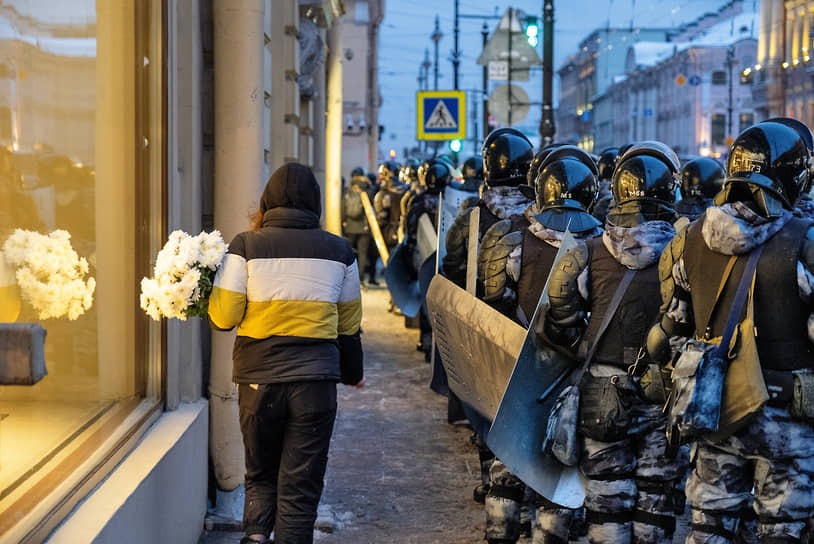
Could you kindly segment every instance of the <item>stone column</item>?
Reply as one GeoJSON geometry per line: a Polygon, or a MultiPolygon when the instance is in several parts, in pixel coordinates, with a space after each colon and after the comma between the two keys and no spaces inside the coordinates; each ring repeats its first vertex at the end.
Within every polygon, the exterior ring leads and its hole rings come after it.
{"type": "MultiPolygon", "coordinates": [[[[247,229],[249,212],[258,205],[264,183],[263,172],[263,42],[264,0],[213,0],[215,96],[215,224],[228,242],[238,233],[247,229]]],[[[243,449],[238,420],[237,392],[232,380],[232,350],[235,334],[215,332],[212,337],[211,373],[209,386],[211,427],[210,446],[218,488],[231,491],[242,483],[244,471],[243,449]]]]}
{"type": "Polygon", "coordinates": [[[333,21],[328,32],[327,81],[327,114],[325,164],[326,173],[325,202],[325,229],[335,234],[341,235],[341,170],[343,95],[342,90],[342,18],[333,21]]]}

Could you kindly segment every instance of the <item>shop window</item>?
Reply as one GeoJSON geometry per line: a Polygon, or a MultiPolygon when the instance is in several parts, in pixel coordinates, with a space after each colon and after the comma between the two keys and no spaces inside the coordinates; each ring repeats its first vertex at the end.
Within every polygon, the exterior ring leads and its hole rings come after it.
{"type": "Polygon", "coordinates": [[[712,114],[711,123],[711,141],[712,145],[725,145],[726,130],[725,126],[726,118],[725,114],[712,114]]]}
{"type": "MultiPolygon", "coordinates": [[[[80,498],[70,490],[51,506],[35,493],[46,481],[51,490],[73,475],[119,427],[134,410],[155,410],[160,394],[161,330],[138,311],[138,280],[149,273],[149,261],[163,239],[163,114],[160,0],[104,0],[77,2],[58,0],[16,0],[12,7],[0,5],[0,26],[9,30],[0,36],[8,77],[0,80],[4,93],[13,92],[10,106],[0,110],[0,136],[7,147],[0,148],[0,335],[8,334],[21,323],[44,328],[44,341],[33,339],[32,359],[40,346],[48,374],[32,385],[0,384],[0,542],[34,507],[39,511],[74,503],[80,498]],[[19,228],[44,235],[60,230],[70,233],[69,244],[83,262],[80,276],[87,298],[64,314],[54,305],[50,316],[29,277],[18,274],[26,266],[2,248],[19,228]],[[85,457],[71,456],[78,448],[87,453],[85,457]]],[[[44,530],[60,521],[49,517],[47,522],[39,520],[21,534],[28,540],[40,541],[44,530]]],[[[47,295],[56,301],[69,296],[72,290],[55,282],[47,295]]],[[[31,242],[24,252],[34,252],[41,242],[31,242]]],[[[101,464],[89,470],[105,471],[101,464]]]]}
{"type": "Polygon", "coordinates": [[[715,85],[725,85],[727,82],[727,75],[725,71],[713,71],[711,76],[712,84],[715,85]]]}
{"type": "Polygon", "coordinates": [[[739,116],[739,132],[741,132],[748,128],[754,124],[754,113],[741,113],[739,116]]]}

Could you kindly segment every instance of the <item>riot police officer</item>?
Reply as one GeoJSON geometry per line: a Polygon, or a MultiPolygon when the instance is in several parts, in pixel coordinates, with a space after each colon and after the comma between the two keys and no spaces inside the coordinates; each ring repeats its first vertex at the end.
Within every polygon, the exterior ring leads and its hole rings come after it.
{"type": "Polygon", "coordinates": [[[644,398],[627,369],[637,361],[637,355],[658,312],[659,281],[657,263],[662,250],[673,237],[675,181],[678,171],[678,158],[663,144],[647,143],[631,147],[621,159],[613,174],[611,189],[616,204],[607,215],[604,235],[590,239],[569,251],[553,268],[549,282],[550,307],[545,325],[547,336],[556,343],[575,350],[581,358],[593,347],[595,355],[579,386],[581,395],[578,430],[584,440],[579,467],[587,480],[585,506],[589,540],[594,543],[669,542],[675,527],[675,507],[671,496],[674,482],[684,474],[682,462],[666,458],[665,418],[662,414],[663,398],[644,398]],[[612,306],[618,289],[630,280],[614,312],[612,306]]]}
{"type": "MultiPolygon", "coordinates": [[[[600,223],[586,211],[595,203],[598,190],[595,171],[590,158],[584,151],[567,145],[566,153],[550,154],[551,161],[545,160],[535,183],[536,201],[526,209],[523,216],[500,221],[491,227],[484,236],[479,258],[479,270],[484,276],[484,300],[527,327],[532,318],[566,230],[571,231],[578,240],[587,240],[602,233],[600,223]]],[[[536,511],[532,540],[536,544],[557,544],[567,542],[574,511],[554,505],[540,496],[534,495],[536,511]]]]}
{"type": "MultiPolygon", "coordinates": [[[[493,131],[486,139],[482,147],[482,154],[484,165],[484,183],[481,197],[477,204],[480,210],[479,232],[481,236],[497,221],[510,218],[515,215],[521,215],[533,200],[533,188],[526,186],[524,191],[519,187],[525,180],[528,168],[533,158],[532,145],[524,135],[515,129],[503,128],[493,131]]],[[[468,245],[469,217],[474,206],[462,211],[449,229],[446,238],[446,254],[443,260],[444,274],[452,281],[461,286],[466,282],[466,260],[468,245]]]]}
{"type": "Polygon", "coordinates": [[[461,168],[462,182],[453,182],[452,186],[459,190],[474,193],[478,193],[481,186],[484,180],[483,161],[481,157],[473,156],[465,160],[461,168]]]}
{"type": "Polygon", "coordinates": [[[590,156],[578,147],[566,145],[549,151],[540,165],[541,171],[532,183],[535,190],[535,202],[529,205],[522,214],[495,223],[483,236],[478,258],[480,280],[484,287],[483,300],[528,328],[565,230],[570,230],[577,238],[597,235],[601,224],[587,213],[597,196],[596,169],[590,156]]]}
{"type": "MultiPolygon", "coordinates": [[[[682,198],[676,205],[676,213],[679,218],[687,218],[682,224],[686,225],[698,218],[712,203],[713,198],[723,187],[725,176],[725,171],[719,162],[709,157],[700,157],[687,162],[681,169],[679,190],[682,198]]],[[[678,223],[676,231],[681,230],[678,223]]]]}
{"type": "Polygon", "coordinates": [[[404,237],[405,229],[406,214],[411,202],[415,196],[423,191],[422,180],[424,167],[421,165],[427,165],[427,160],[423,164],[416,159],[408,159],[402,166],[398,177],[408,186],[400,201],[400,217],[398,237],[400,241],[404,237]]]}
{"type": "Polygon", "coordinates": [[[728,159],[726,184],[705,213],[670,244],[660,261],[662,302],[661,321],[652,329],[647,349],[658,358],[669,361],[672,347],[685,338],[719,338],[730,312],[712,310],[731,306],[745,266],[746,255],[759,250],[752,297],[757,353],[769,395],[768,402],[745,425],[724,438],[701,438],[694,443],[694,469],[686,485],[687,501],[692,509],[692,525],[688,543],[730,543],[745,532],[761,542],[809,542],[812,537],[810,521],[814,512],[814,422],[810,395],[814,365],[811,306],[814,280],[814,233],[809,219],[793,217],[794,203],[809,181],[807,144],[797,131],[777,122],[763,122],[746,129],[733,141],[728,159]],[[738,256],[725,289],[719,295],[717,289],[732,256],[738,256]]]}
{"type": "Polygon", "coordinates": [[[601,152],[597,163],[599,187],[599,196],[592,210],[593,215],[604,224],[605,219],[609,210],[613,204],[613,200],[610,187],[613,173],[618,155],[620,149],[613,147],[605,149],[601,152]]]}
{"type": "Polygon", "coordinates": [[[374,199],[374,207],[385,244],[390,249],[398,243],[398,230],[401,212],[400,201],[407,189],[407,186],[398,181],[399,166],[393,161],[385,161],[378,167],[378,178],[381,186],[374,199]]]}

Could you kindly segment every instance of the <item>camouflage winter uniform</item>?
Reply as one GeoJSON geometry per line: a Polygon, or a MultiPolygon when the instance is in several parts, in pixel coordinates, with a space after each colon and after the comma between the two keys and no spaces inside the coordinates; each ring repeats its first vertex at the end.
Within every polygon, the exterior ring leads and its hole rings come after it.
{"type": "MultiPolygon", "coordinates": [[[[709,284],[713,284],[713,295],[718,282],[708,276],[720,277],[717,264],[735,254],[746,254],[758,245],[764,247],[757,269],[754,299],[758,352],[771,397],[768,403],[747,426],[722,441],[701,440],[693,445],[694,469],[686,485],[687,500],[692,509],[692,528],[687,543],[727,544],[734,541],[751,542],[809,542],[812,537],[811,521],[814,517],[814,425],[811,420],[792,418],[789,411],[790,401],[775,380],[814,367],[810,341],[814,340],[814,318],[810,313],[814,288],[814,229],[809,230],[809,221],[792,218],[791,211],[772,221],[762,218],[740,201],[708,209],[702,218],[674,240],[662,256],[660,265],[662,300],[662,329],[674,338],[671,344],[688,336],[704,336],[696,330],[703,318],[701,306],[708,303],[709,284]]],[[[712,335],[718,334],[720,323],[710,325],[712,335]]]]}
{"type": "MultiPolygon", "coordinates": [[[[629,268],[637,271],[597,348],[589,370],[590,375],[625,391],[630,403],[631,425],[621,439],[608,442],[585,437],[579,467],[587,480],[585,506],[589,541],[595,543],[661,543],[670,541],[675,525],[674,483],[687,471],[682,458],[670,459],[666,456],[665,420],[659,404],[646,401],[632,383],[627,370],[635,361],[650,326],[658,314],[658,280],[656,263],[662,250],[674,235],[673,227],[665,221],[649,221],[630,228],[608,227],[604,234],[570,250],[552,271],[549,287],[550,309],[547,317],[546,330],[551,339],[565,346],[575,346],[581,336],[584,351],[593,344],[601,322],[622,277],[629,268]]],[[[580,433],[586,435],[585,407],[598,404],[582,387],[580,433]]]]}

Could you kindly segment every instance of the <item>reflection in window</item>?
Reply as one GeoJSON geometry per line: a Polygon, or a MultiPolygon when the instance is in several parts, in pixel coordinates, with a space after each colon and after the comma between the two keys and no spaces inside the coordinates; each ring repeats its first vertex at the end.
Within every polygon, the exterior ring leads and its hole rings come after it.
{"type": "Polygon", "coordinates": [[[133,240],[120,234],[135,231],[135,198],[116,200],[115,195],[134,193],[133,155],[135,151],[135,71],[101,70],[102,58],[114,65],[134,66],[134,8],[131,0],[72,1],[54,0],[16,0],[0,3],[0,197],[0,247],[17,228],[46,234],[58,229],[68,231],[73,249],[88,262],[89,275],[98,281],[92,307],[76,319],[60,318],[41,319],[22,291],[16,275],[0,252],[0,335],[8,323],[38,323],[48,331],[43,351],[48,374],[35,385],[0,385],[0,499],[21,485],[30,471],[41,466],[119,400],[137,394],[133,356],[134,304],[126,288],[114,299],[98,290],[119,272],[105,273],[112,261],[134,272],[133,240]],[[121,148],[118,154],[111,152],[113,145],[121,148]],[[120,112],[121,117],[112,117],[110,112],[120,112]]]}

